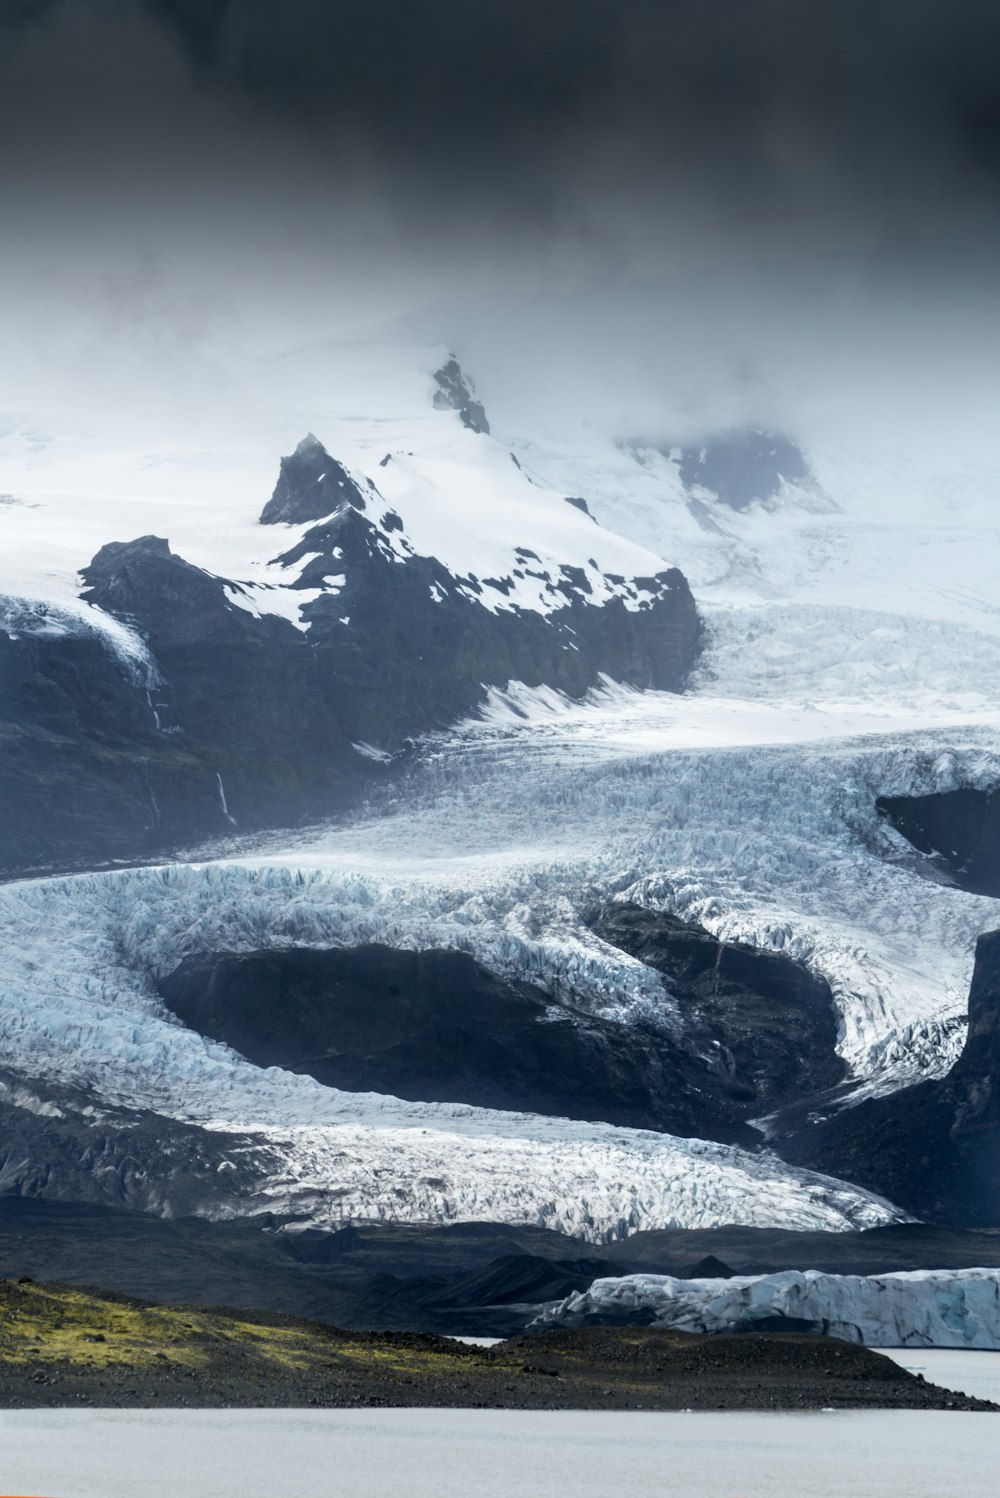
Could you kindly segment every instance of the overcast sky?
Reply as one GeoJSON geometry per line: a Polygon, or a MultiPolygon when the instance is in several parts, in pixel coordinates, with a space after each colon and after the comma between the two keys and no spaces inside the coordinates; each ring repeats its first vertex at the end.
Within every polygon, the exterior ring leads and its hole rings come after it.
{"type": "Polygon", "coordinates": [[[565,403],[638,428],[749,419],[803,425],[881,419],[891,423],[979,425],[996,397],[997,254],[1000,249],[1000,6],[989,0],[437,0],[0,0],[0,309],[8,343],[0,400],[9,411],[58,388],[64,400],[126,387],[179,398],[244,354],[318,338],[350,338],[401,318],[418,336],[467,348],[502,399],[505,368],[529,365],[550,394],[554,421],[565,403]]]}

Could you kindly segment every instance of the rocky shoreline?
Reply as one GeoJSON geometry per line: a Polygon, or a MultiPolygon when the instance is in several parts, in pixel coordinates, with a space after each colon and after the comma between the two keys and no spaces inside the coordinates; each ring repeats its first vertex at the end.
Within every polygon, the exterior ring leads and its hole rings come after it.
{"type": "Polygon", "coordinates": [[[899,1409],[997,1411],[997,1405],[932,1386],[879,1353],[824,1337],[783,1334],[708,1336],[643,1327],[560,1330],[511,1338],[488,1348],[425,1334],[352,1332],[291,1317],[157,1305],[23,1280],[0,1282],[0,1408],[132,1408],[421,1407],[425,1408],[723,1410],[899,1409]]]}

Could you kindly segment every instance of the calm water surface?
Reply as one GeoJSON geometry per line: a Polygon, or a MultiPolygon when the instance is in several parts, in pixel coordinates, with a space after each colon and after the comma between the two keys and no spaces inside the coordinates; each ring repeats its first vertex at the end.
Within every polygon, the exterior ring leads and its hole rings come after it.
{"type": "Polygon", "coordinates": [[[58,1498],[323,1498],[606,1498],[624,1492],[631,1498],[956,1498],[997,1498],[1000,1416],[942,1412],[874,1412],[800,1415],[361,1410],[356,1411],[12,1412],[0,1413],[0,1493],[58,1498]]]}

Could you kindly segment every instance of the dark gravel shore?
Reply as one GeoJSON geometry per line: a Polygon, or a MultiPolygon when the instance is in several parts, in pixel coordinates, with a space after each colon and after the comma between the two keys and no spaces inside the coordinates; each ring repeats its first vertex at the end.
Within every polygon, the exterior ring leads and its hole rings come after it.
{"type": "Polygon", "coordinates": [[[388,1406],[534,1409],[785,1410],[874,1408],[996,1410],[997,1406],[931,1386],[873,1351],[828,1338],[778,1334],[709,1337],[643,1327],[560,1330],[510,1339],[492,1348],[471,1347],[425,1334],[349,1332],[293,1318],[154,1305],[65,1287],[0,1281],[0,1407],[316,1407],[388,1406]]]}

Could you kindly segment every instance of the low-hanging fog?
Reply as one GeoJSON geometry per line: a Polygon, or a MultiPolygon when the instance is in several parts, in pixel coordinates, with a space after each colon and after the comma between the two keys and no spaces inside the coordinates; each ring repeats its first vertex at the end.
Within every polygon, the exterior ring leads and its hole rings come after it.
{"type": "Polygon", "coordinates": [[[992,76],[1000,14],[987,0],[951,3],[644,0],[479,0],[336,7],[298,0],[7,0],[0,15],[0,305],[5,351],[0,378],[0,430],[91,427],[155,445],[181,430],[238,432],[273,402],[291,400],[286,352],[309,347],[309,365],[348,368],[358,343],[395,338],[454,346],[476,377],[497,428],[657,436],[693,434],[736,421],[781,426],[802,439],[931,450],[936,460],[990,461],[997,393],[1000,118],[992,76]]]}

